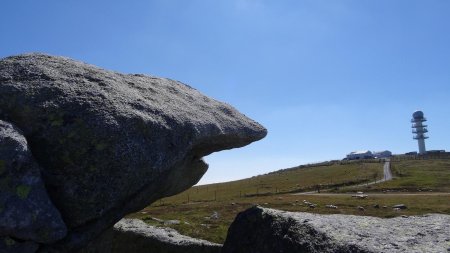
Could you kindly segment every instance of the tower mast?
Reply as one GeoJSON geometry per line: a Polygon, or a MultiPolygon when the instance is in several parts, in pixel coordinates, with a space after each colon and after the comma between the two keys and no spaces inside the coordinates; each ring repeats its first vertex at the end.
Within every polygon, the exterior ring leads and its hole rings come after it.
{"type": "Polygon", "coordinates": [[[424,134],[428,132],[427,127],[428,126],[422,123],[428,120],[424,117],[424,113],[421,111],[415,111],[412,116],[414,117],[411,121],[413,130],[412,131],[413,135],[414,133],[413,139],[416,139],[418,142],[419,154],[425,154],[426,152],[425,143],[425,139],[429,138],[424,134]]]}

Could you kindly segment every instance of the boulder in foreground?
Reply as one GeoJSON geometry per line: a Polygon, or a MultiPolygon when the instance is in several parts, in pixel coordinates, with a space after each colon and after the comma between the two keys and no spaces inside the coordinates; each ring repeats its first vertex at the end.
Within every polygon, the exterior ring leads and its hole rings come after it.
{"type": "Polygon", "coordinates": [[[286,212],[277,210],[258,207],[253,207],[237,215],[229,230],[222,253],[287,253],[296,252],[313,253],[350,252],[367,253],[390,252],[433,252],[437,253],[448,252],[450,247],[450,215],[433,214],[421,216],[400,217],[388,219],[364,216],[342,215],[322,215],[318,214],[286,212]]]}
{"type": "MultiPolygon", "coordinates": [[[[228,105],[209,98],[187,85],[168,79],[142,75],[125,74],[109,71],[71,59],[40,54],[27,54],[0,59],[0,120],[15,127],[27,143],[32,156],[28,159],[40,169],[40,180],[44,185],[51,202],[60,214],[64,224],[54,231],[55,235],[49,239],[34,237],[29,233],[23,236],[21,231],[11,231],[0,228],[0,237],[17,239],[21,242],[39,243],[40,251],[70,252],[80,249],[127,214],[141,209],[158,199],[178,193],[197,183],[209,166],[201,158],[219,150],[241,147],[265,137],[267,130],[228,105]],[[52,242],[66,232],[63,227],[67,227],[67,235],[57,242],[52,242]]],[[[33,231],[32,226],[22,231],[33,231]]],[[[0,184],[0,191],[5,191],[4,186],[0,184]]],[[[17,205],[10,201],[6,205],[17,205]]],[[[6,178],[0,175],[0,181],[6,178]]],[[[38,203],[30,199],[31,203],[38,203]]]]}

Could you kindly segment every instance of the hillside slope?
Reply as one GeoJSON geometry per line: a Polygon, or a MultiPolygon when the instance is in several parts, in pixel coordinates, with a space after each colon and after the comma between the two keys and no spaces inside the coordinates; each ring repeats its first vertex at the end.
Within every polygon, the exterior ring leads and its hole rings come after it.
{"type": "Polygon", "coordinates": [[[437,213],[450,214],[450,180],[449,176],[450,166],[450,159],[414,160],[394,161],[391,167],[395,180],[358,188],[343,186],[350,184],[359,184],[374,180],[375,175],[379,181],[382,177],[383,163],[375,161],[340,162],[336,161],[322,164],[296,167],[237,181],[210,185],[196,186],[180,194],[159,201],[139,212],[128,217],[139,218],[152,225],[170,227],[174,228],[183,234],[223,244],[229,226],[238,213],[254,205],[258,205],[288,211],[296,211],[333,214],[347,214],[373,216],[386,218],[404,215],[416,215],[428,213],[437,213]],[[352,198],[350,194],[333,194],[324,190],[327,188],[339,192],[360,191],[375,191],[364,199],[352,198]],[[298,195],[292,193],[315,190],[320,183],[322,187],[321,193],[298,195]],[[392,207],[398,204],[404,204],[408,209],[397,210],[392,207]],[[405,193],[405,189],[411,191],[405,193]],[[385,193],[388,188],[389,193],[385,193]]]}

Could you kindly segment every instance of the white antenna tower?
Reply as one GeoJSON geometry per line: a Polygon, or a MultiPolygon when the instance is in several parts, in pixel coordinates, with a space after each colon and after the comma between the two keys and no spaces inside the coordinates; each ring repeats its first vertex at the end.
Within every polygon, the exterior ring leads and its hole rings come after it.
{"type": "Polygon", "coordinates": [[[425,139],[429,138],[424,134],[428,132],[427,127],[428,126],[422,123],[428,120],[424,117],[424,113],[421,111],[415,111],[412,116],[414,117],[411,121],[413,130],[412,131],[413,134],[416,134],[412,137],[418,141],[419,153],[420,154],[425,154],[426,152],[425,143],[425,139]]]}

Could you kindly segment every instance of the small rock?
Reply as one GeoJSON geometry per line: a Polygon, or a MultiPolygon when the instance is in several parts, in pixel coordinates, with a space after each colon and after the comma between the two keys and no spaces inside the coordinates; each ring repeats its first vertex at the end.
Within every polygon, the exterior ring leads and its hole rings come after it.
{"type": "Polygon", "coordinates": [[[326,205],[325,207],[333,209],[337,209],[337,206],[333,205],[326,205]]]}
{"type": "Polygon", "coordinates": [[[164,225],[176,225],[180,224],[180,221],[178,220],[166,220],[168,221],[164,221],[164,225]]]}
{"type": "Polygon", "coordinates": [[[209,229],[210,227],[210,225],[208,224],[201,224],[199,225],[209,229]]]}
{"type": "Polygon", "coordinates": [[[312,203],[305,200],[303,200],[303,203],[307,205],[312,205],[312,203]]]}
{"type": "Polygon", "coordinates": [[[364,199],[368,197],[368,195],[362,194],[358,194],[356,195],[352,195],[353,199],[354,198],[364,199]]]}
{"type": "Polygon", "coordinates": [[[378,209],[379,208],[380,208],[379,204],[375,204],[373,207],[378,209]]]}
{"type": "Polygon", "coordinates": [[[361,211],[365,211],[365,208],[361,206],[358,206],[357,209],[361,211]]]}
{"type": "Polygon", "coordinates": [[[220,218],[218,217],[220,217],[218,212],[214,211],[212,215],[211,214],[211,219],[216,220],[220,218]]]}
{"type": "Polygon", "coordinates": [[[407,209],[406,205],[402,204],[397,204],[399,205],[394,205],[393,208],[403,209],[407,209]]]}
{"type": "Polygon", "coordinates": [[[151,220],[161,223],[164,223],[164,220],[158,218],[152,217],[151,216],[151,220]]]}

